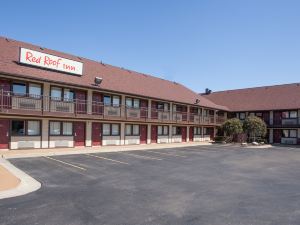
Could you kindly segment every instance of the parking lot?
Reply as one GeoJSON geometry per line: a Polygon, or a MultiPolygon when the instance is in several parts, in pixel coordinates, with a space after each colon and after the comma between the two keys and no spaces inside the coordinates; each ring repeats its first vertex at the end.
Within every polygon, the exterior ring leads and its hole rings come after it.
{"type": "Polygon", "coordinates": [[[245,149],[237,147],[197,146],[185,148],[158,149],[139,151],[117,152],[15,159],[9,161],[42,183],[42,188],[35,192],[24,196],[8,199],[0,200],[0,224],[6,225],[13,224],[31,225],[36,224],[46,225],[109,224],[115,225],[162,224],[241,225],[300,225],[300,149],[292,148],[275,147],[271,149],[245,149]]]}

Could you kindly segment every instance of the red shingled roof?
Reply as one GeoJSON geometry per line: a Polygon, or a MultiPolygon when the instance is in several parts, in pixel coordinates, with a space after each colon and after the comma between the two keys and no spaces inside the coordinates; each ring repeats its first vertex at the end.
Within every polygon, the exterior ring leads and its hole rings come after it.
{"type": "Polygon", "coordinates": [[[201,96],[191,90],[180,84],[155,77],[120,68],[79,57],[63,53],[48,49],[42,49],[38,46],[33,45],[1,37],[0,38],[0,72],[8,74],[26,77],[36,79],[40,79],[91,88],[97,88],[92,85],[96,76],[104,78],[99,90],[107,90],[114,91],[158,99],[172,101],[180,103],[193,104],[195,103],[196,99],[200,99],[199,105],[211,108],[222,109],[226,110],[226,107],[220,106],[201,96]],[[22,65],[18,63],[19,59],[19,48],[22,47],[37,51],[62,57],[81,62],[83,63],[83,76],[68,75],[63,73],[22,65]]]}
{"type": "Polygon", "coordinates": [[[293,84],[287,84],[281,85],[260,87],[243,89],[215,92],[208,95],[203,95],[203,96],[217,104],[221,104],[227,106],[230,111],[250,111],[271,110],[294,109],[300,109],[300,84],[295,83],[293,84]]]}

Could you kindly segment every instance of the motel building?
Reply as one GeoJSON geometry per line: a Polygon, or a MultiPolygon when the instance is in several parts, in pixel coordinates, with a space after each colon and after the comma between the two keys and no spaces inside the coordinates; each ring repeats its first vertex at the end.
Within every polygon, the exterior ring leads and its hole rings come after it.
{"type": "Polygon", "coordinates": [[[219,92],[199,94],[178,83],[98,62],[6,38],[0,36],[0,149],[64,148],[69,147],[88,147],[114,145],[128,145],[189,142],[207,142],[213,140],[221,124],[228,118],[237,117],[244,121],[247,115],[253,114],[262,118],[268,124],[268,139],[270,143],[295,144],[300,144],[300,125],[299,121],[300,105],[299,97],[300,89],[299,84],[293,84],[219,92]]]}
{"type": "Polygon", "coordinates": [[[185,142],[200,142],[212,140],[219,126],[225,121],[228,109],[224,106],[218,105],[178,83],[94,61],[2,37],[0,37],[0,149],[57,148],[85,146],[128,145],[185,142]]]}

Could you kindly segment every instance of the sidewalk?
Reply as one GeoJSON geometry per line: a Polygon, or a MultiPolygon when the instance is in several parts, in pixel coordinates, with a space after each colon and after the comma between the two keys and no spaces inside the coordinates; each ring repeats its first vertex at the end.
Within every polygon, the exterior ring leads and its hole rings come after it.
{"type": "Polygon", "coordinates": [[[0,192],[15,188],[19,185],[20,181],[20,179],[19,179],[10,172],[3,166],[0,163],[0,178],[1,176],[0,183],[0,192]]]}
{"type": "Polygon", "coordinates": [[[208,142],[198,142],[196,143],[182,143],[160,144],[138,145],[130,145],[112,146],[90,147],[61,148],[41,149],[12,150],[8,150],[0,151],[1,158],[18,158],[39,157],[43,156],[64,155],[78,154],[93,153],[108,152],[129,151],[136,150],[157,149],[174,148],[195,146],[212,145],[208,142]]]}
{"type": "Polygon", "coordinates": [[[41,183],[40,183],[34,179],[24,172],[17,168],[8,161],[6,159],[0,158],[0,178],[1,176],[0,183],[0,199],[2,199],[19,196],[27,194],[37,190],[41,187],[41,183]]]}

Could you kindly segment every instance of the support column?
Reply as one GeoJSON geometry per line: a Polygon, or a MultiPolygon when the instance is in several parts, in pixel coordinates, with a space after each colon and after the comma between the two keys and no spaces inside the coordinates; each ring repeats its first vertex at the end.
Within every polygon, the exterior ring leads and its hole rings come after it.
{"type": "Polygon", "coordinates": [[[87,147],[91,147],[92,145],[92,123],[91,121],[87,121],[86,124],[86,135],[85,146],[87,147]]]}
{"type": "Polygon", "coordinates": [[[43,111],[49,111],[50,103],[50,83],[43,83],[43,111]]]}
{"type": "Polygon", "coordinates": [[[125,124],[123,121],[120,125],[120,136],[121,140],[120,141],[120,145],[125,145],[125,124]]]}
{"type": "Polygon", "coordinates": [[[93,93],[92,90],[88,90],[87,93],[87,114],[92,114],[92,97],[93,93]]]}
{"type": "Polygon", "coordinates": [[[170,110],[169,111],[170,121],[173,121],[173,104],[174,103],[170,102],[170,110]]]}
{"type": "Polygon", "coordinates": [[[217,110],[214,110],[214,124],[216,124],[217,120],[216,122],[217,118],[217,110]]]}
{"type": "Polygon", "coordinates": [[[186,126],[187,128],[187,135],[186,142],[189,142],[189,138],[190,126],[186,126]]]}
{"type": "Polygon", "coordinates": [[[270,129],[269,132],[269,143],[272,144],[273,142],[273,129],[270,129]]]}
{"type": "Polygon", "coordinates": [[[152,101],[153,100],[149,99],[148,104],[148,119],[151,119],[151,113],[152,105],[152,101]]]}
{"type": "Polygon", "coordinates": [[[41,148],[49,148],[49,120],[47,119],[43,119],[42,122],[42,139],[41,148]]]}
{"type": "Polygon", "coordinates": [[[147,144],[151,144],[151,124],[148,124],[147,127],[147,144]]]}
{"type": "Polygon", "coordinates": [[[172,138],[173,128],[172,130],[173,126],[171,125],[169,125],[169,143],[172,143],[172,138]]]}
{"type": "Polygon", "coordinates": [[[270,111],[270,125],[273,125],[274,121],[274,115],[273,111],[270,111]]]}
{"type": "Polygon", "coordinates": [[[121,116],[122,118],[126,118],[126,114],[125,116],[126,112],[126,108],[125,95],[121,95],[121,116]]]}

